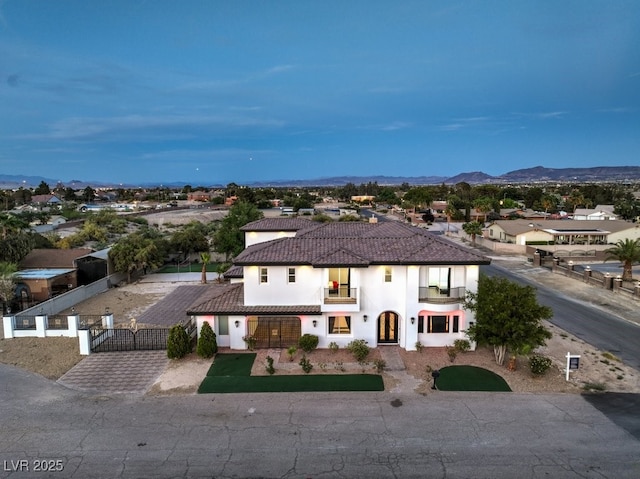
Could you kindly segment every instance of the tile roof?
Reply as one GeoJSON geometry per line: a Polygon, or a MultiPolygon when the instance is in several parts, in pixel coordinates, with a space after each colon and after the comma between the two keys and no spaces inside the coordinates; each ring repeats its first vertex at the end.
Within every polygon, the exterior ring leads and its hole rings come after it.
{"type": "Polygon", "coordinates": [[[233,315],[254,315],[263,314],[267,315],[278,314],[294,314],[321,315],[321,310],[320,305],[300,305],[290,306],[268,305],[244,306],[244,286],[241,282],[236,284],[210,285],[205,292],[187,309],[187,315],[204,314],[233,315]]]}
{"type": "Polygon", "coordinates": [[[237,266],[304,264],[320,267],[339,266],[365,267],[371,264],[490,264],[490,259],[470,249],[433,234],[422,228],[407,225],[399,222],[365,223],[336,222],[318,224],[314,227],[299,231],[295,237],[282,238],[250,246],[237,256],[234,262],[237,266]]]}
{"type": "Polygon", "coordinates": [[[265,218],[251,222],[240,228],[243,231],[262,231],[266,232],[271,231],[297,231],[321,224],[310,220],[298,217],[278,217],[276,218],[265,218]]]}
{"type": "Polygon", "coordinates": [[[521,234],[535,229],[542,230],[552,230],[576,231],[595,230],[599,229],[605,232],[617,232],[638,227],[637,224],[621,220],[550,220],[532,221],[521,219],[515,220],[498,220],[492,223],[498,226],[508,234],[513,235],[521,234]]]}

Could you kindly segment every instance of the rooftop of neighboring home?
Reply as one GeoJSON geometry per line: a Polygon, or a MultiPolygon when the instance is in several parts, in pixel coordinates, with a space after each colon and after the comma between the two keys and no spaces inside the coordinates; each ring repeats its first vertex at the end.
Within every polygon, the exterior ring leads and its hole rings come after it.
{"type": "Polygon", "coordinates": [[[74,273],[75,269],[52,268],[50,269],[29,269],[21,270],[15,273],[16,277],[23,280],[36,279],[49,279],[57,277],[62,275],[74,273]]]}
{"type": "Polygon", "coordinates": [[[639,227],[636,224],[621,220],[592,220],[588,221],[564,220],[543,220],[535,223],[525,219],[518,220],[496,220],[489,226],[497,225],[509,235],[516,235],[535,230],[547,231],[551,233],[566,232],[574,233],[599,231],[613,233],[639,227]]]}
{"type": "Polygon", "coordinates": [[[40,269],[63,268],[74,268],[74,262],[77,258],[91,254],[93,250],[89,248],[77,248],[75,249],[34,249],[20,262],[19,267],[22,269],[40,269]]]}

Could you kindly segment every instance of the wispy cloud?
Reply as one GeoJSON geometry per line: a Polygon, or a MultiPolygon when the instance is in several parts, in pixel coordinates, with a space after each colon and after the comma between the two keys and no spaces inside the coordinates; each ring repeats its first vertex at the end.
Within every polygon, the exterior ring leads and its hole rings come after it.
{"type": "Polygon", "coordinates": [[[405,129],[411,127],[411,123],[398,121],[395,121],[391,123],[380,127],[380,130],[385,131],[393,131],[405,129]]]}
{"type": "Polygon", "coordinates": [[[93,140],[112,141],[124,136],[128,138],[146,131],[147,136],[165,140],[174,136],[194,136],[197,132],[193,129],[228,128],[248,128],[252,127],[267,128],[279,128],[285,124],[281,120],[265,119],[243,116],[230,117],[225,116],[183,115],[130,115],[117,117],[103,118],[73,117],[55,122],[45,134],[27,135],[32,139],[81,140],[93,140]]]}
{"type": "Polygon", "coordinates": [[[174,89],[178,91],[191,91],[216,90],[234,87],[235,86],[248,84],[292,70],[295,67],[292,65],[277,65],[266,69],[254,72],[244,76],[236,78],[207,80],[183,83],[174,89]]]}
{"type": "Polygon", "coordinates": [[[513,112],[514,117],[522,118],[543,120],[548,119],[560,119],[565,117],[570,112],[564,111],[552,111],[548,112],[533,112],[529,113],[519,112],[513,112]]]}

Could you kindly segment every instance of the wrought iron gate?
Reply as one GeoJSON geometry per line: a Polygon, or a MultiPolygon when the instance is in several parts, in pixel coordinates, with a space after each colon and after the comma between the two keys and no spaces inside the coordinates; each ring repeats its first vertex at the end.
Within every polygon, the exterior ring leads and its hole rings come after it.
{"type": "MultiPolygon", "coordinates": [[[[105,328],[95,325],[89,327],[91,335],[91,348],[92,352],[106,352],[123,351],[146,350],[166,350],[170,328],[141,328],[137,329],[121,328],[105,328]]],[[[197,327],[195,321],[191,319],[182,325],[191,339],[192,347],[197,340],[197,327]]]]}
{"type": "Polygon", "coordinates": [[[301,323],[300,318],[294,317],[258,317],[248,319],[248,326],[249,334],[256,338],[256,348],[286,348],[290,346],[297,345],[301,335],[301,323]]]}

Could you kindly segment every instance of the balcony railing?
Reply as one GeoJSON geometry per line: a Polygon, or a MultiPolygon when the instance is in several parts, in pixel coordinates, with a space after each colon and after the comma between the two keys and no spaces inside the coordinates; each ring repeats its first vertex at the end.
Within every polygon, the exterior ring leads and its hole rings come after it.
{"type": "Polygon", "coordinates": [[[419,287],[419,302],[424,302],[438,304],[444,304],[457,303],[464,300],[466,293],[465,287],[456,287],[447,289],[434,286],[430,286],[428,287],[419,287]]]}
{"type": "Polygon", "coordinates": [[[341,286],[335,289],[331,288],[324,288],[323,291],[324,304],[357,304],[357,292],[358,288],[349,288],[345,286],[341,286]]]}

